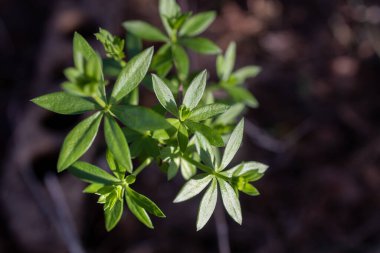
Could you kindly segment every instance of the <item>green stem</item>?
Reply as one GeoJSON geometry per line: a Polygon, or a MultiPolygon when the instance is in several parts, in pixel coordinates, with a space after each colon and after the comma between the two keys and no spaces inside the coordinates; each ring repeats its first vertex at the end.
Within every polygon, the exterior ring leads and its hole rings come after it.
{"type": "Polygon", "coordinates": [[[99,97],[95,95],[93,95],[92,98],[103,108],[105,108],[107,106],[105,102],[99,97]]]}
{"type": "Polygon", "coordinates": [[[193,159],[189,157],[183,156],[185,157],[181,157],[184,159],[194,165],[198,168],[204,172],[211,174],[213,174],[216,172],[213,169],[207,166],[202,164],[203,163],[198,162],[193,159]]]}
{"type": "Polygon", "coordinates": [[[132,175],[136,176],[152,162],[154,160],[150,157],[145,160],[144,161],[144,162],[140,164],[138,168],[132,173],[132,175]]]}

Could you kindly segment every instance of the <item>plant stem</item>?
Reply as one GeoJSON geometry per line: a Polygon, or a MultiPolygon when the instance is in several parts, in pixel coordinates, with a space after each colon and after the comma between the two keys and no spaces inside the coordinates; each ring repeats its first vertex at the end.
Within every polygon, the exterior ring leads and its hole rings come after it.
{"type": "Polygon", "coordinates": [[[103,108],[105,108],[107,105],[106,104],[102,99],[95,95],[93,95],[92,98],[103,108]]]}
{"type": "Polygon", "coordinates": [[[136,176],[152,162],[154,160],[150,157],[145,160],[144,161],[144,162],[140,164],[138,168],[132,173],[132,175],[136,176]]]}
{"type": "Polygon", "coordinates": [[[207,173],[213,174],[216,172],[213,169],[207,166],[202,164],[202,163],[196,161],[189,157],[183,156],[185,157],[181,157],[184,159],[194,165],[201,170],[207,173]]]}

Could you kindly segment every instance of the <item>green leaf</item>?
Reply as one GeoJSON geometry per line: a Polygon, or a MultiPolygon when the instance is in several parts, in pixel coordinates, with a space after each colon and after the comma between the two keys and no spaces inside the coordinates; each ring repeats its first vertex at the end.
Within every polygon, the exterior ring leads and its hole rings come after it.
{"type": "Polygon", "coordinates": [[[90,193],[94,194],[98,192],[100,189],[104,187],[104,186],[105,185],[96,183],[92,183],[88,185],[83,191],[83,193],[90,193]]]}
{"type": "Polygon", "coordinates": [[[217,159],[218,155],[217,154],[217,149],[211,146],[211,145],[207,139],[201,134],[196,132],[195,137],[196,135],[195,143],[197,152],[199,155],[203,163],[212,168],[216,168],[218,163],[217,159]]]}
{"type": "Polygon", "coordinates": [[[225,87],[228,92],[233,98],[236,102],[240,102],[244,103],[252,108],[257,108],[258,106],[258,102],[254,96],[247,90],[245,88],[239,87],[225,87]]]}
{"type": "Polygon", "coordinates": [[[231,42],[228,47],[225,54],[223,62],[223,71],[222,80],[227,80],[230,76],[234,67],[235,63],[236,53],[236,44],[235,42],[231,42]]]}
{"type": "Polygon", "coordinates": [[[186,160],[182,158],[180,159],[181,169],[181,173],[182,175],[185,180],[188,180],[196,174],[196,166],[186,160]]]}
{"type": "Polygon", "coordinates": [[[223,202],[224,206],[228,213],[238,224],[242,224],[242,217],[240,203],[238,197],[230,184],[222,179],[218,178],[218,182],[219,184],[223,202]]]}
{"type": "Polygon", "coordinates": [[[175,0],[160,0],[159,3],[159,9],[160,15],[165,17],[170,18],[177,16],[180,11],[180,7],[179,6],[176,2],[175,0]]]}
{"type": "Polygon", "coordinates": [[[112,92],[112,98],[114,103],[121,99],[138,86],[138,84],[142,81],[146,74],[149,68],[153,53],[153,47],[150,47],[137,55],[130,60],[119,75],[112,92]]]}
{"type": "Polygon", "coordinates": [[[198,37],[196,38],[184,38],[180,40],[180,43],[184,46],[190,49],[195,52],[202,54],[217,54],[221,52],[221,50],[215,43],[210,40],[205,38],[198,37]]]}
{"type": "Polygon", "coordinates": [[[177,195],[173,202],[176,203],[182,202],[187,200],[199,194],[209,183],[213,177],[210,175],[204,173],[196,176],[187,181],[186,183],[181,189],[177,195]]]}
{"type": "Polygon", "coordinates": [[[206,192],[203,197],[200,203],[197,219],[197,231],[198,231],[204,227],[204,226],[208,221],[212,215],[214,211],[216,205],[217,199],[217,183],[215,178],[214,177],[211,183],[211,184],[206,192]]]}
{"type": "Polygon", "coordinates": [[[133,168],[131,160],[129,147],[122,130],[116,121],[110,115],[106,115],[104,122],[104,127],[105,139],[108,147],[116,161],[130,173],[132,173],[133,168]]]}
{"type": "Polygon", "coordinates": [[[166,216],[154,202],[145,196],[141,194],[137,193],[137,192],[130,188],[127,188],[127,193],[134,201],[136,203],[141,207],[143,208],[149,213],[156,216],[161,218],[165,218],[166,216]]]}
{"type": "Polygon", "coordinates": [[[122,199],[118,199],[113,207],[109,209],[104,210],[105,214],[105,223],[106,229],[108,232],[112,230],[117,224],[120,220],[122,216],[123,210],[123,201],[122,199]]]}
{"type": "Polygon", "coordinates": [[[176,102],[173,95],[171,91],[165,83],[157,76],[153,74],[152,75],[153,88],[158,100],[163,107],[173,115],[178,117],[178,110],[176,102]]]}
{"type": "Polygon", "coordinates": [[[261,72],[261,68],[257,66],[246,66],[234,72],[233,75],[235,78],[239,80],[239,82],[243,82],[248,78],[254,77],[258,75],[261,72]]]}
{"type": "Polygon", "coordinates": [[[234,177],[246,175],[254,171],[260,174],[264,174],[268,167],[268,166],[262,163],[256,162],[244,162],[230,169],[223,172],[223,174],[229,177],[236,176],[234,177]]]}
{"type": "Polygon", "coordinates": [[[92,183],[103,184],[107,185],[112,184],[119,182],[119,179],[111,175],[105,171],[98,167],[82,161],[77,161],[68,168],[69,172],[75,176],[86,182],[92,183]]]}
{"type": "Polygon", "coordinates": [[[256,196],[260,195],[259,191],[253,186],[250,184],[248,183],[247,182],[241,190],[243,192],[247,194],[248,195],[252,196],[256,196]]]}
{"type": "Polygon", "coordinates": [[[244,128],[244,119],[242,119],[235,128],[232,133],[228,141],[223,155],[222,160],[220,167],[220,170],[223,170],[231,161],[234,157],[238,150],[241,144],[243,136],[244,128]]]}
{"type": "Polygon", "coordinates": [[[189,65],[190,65],[188,56],[185,50],[180,46],[176,44],[173,44],[172,47],[172,54],[175,66],[178,72],[178,75],[181,81],[186,80],[187,77],[189,72],[189,65]]]}
{"type": "Polygon", "coordinates": [[[166,75],[171,68],[172,66],[172,52],[171,47],[169,44],[165,44],[157,51],[153,57],[151,68],[157,71],[157,74],[162,77],[166,75]]]}
{"type": "Polygon", "coordinates": [[[188,109],[193,110],[198,104],[200,100],[201,100],[205,89],[207,77],[207,72],[208,71],[204,70],[200,73],[193,79],[184,96],[183,103],[188,109]]]}
{"type": "Polygon", "coordinates": [[[106,154],[106,159],[109,167],[115,176],[119,178],[119,179],[123,179],[125,176],[127,169],[127,168],[120,165],[115,159],[112,153],[109,149],[107,149],[106,154]]]}
{"type": "Polygon", "coordinates": [[[128,127],[132,129],[140,132],[151,131],[162,129],[166,129],[172,126],[167,122],[165,118],[151,109],[139,106],[118,105],[111,108],[112,111],[120,121],[128,127]]]}
{"type": "Polygon", "coordinates": [[[136,20],[131,20],[133,21],[127,21],[123,23],[123,27],[128,31],[138,37],[144,40],[151,41],[157,41],[164,42],[168,40],[166,36],[159,30],[151,25],[145,22],[136,20]]]}
{"type": "Polygon", "coordinates": [[[58,173],[64,170],[77,160],[88,150],[95,138],[102,118],[102,113],[98,112],[93,115],[82,121],[70,131],[64,141],[59,155],[58,164],[58,173]]]}
{"type": "Polygon", "coordinates": [[[186,151],[189,140],[189,137],[188,132],[186,127],[181,123],[179,126],[177,133],[177,137],[178,143],[179,146],[181,151],[184,152],[186,151]]]}
{"type": "Polygon", "coordinates": [[[192,111],[190,116],[187,118],[190,120],[197,122],[205,120],[215,116],[219,114],[223,113],[228,110],[230,106],[222,104],[209,104],[197,108],[192,111]]]}
{"type": "Polygon", "coordinates": [[[135,216],[137,219],[149,228],[153,229],[154,228],[150,218],[145,209],[141,207],[130,197],[129,197],[127,193],[125,197],[129,209],[135,216]]]}
{"type": "Polygon", "coordinates": [[[167,179],[168,181],[172,179],[177,175],[179,167],[180,159],[178,158],[173,158],[175,159],[170,159],[168,163],[167,174],[167,179]]]}
{"type": "Polygon", "coordinates": [[[128,57],[131,58],[135,56],[143,50],[142,40],[133,34],[129,32],[127,32],[126,37],[126,48],[128,57]]]}
{"type": "Polygon", "coordinates": [[[84,68],[84,59],[88,60],[89,59],[95,55],[97,55],[96,53],[86,40],[83,37],[83,36],[76,32],[74,33],[73,44],[73,52],[74,62],[75,66],[83,72],[84,71],[83,66],[84,68]]]}
{"type": "Polygon", "coordinates": [[[215,19],[217,14],[213,11],[209,11],[207,12],[203,12],[195,15],[191,17],[185,22],[180,30],[179,34],[182,36],[184,35],[189,36],[195,36],[200,34],[206,30],[215,19]]]}
{"type": "Polygon", "coordinates": [[[225,112],[217,117],[214,123],[217,124],[225,125],[234,123],[237,117],[242,114],[243,111],[245,107],[244,104],[238,103],[233,105],[225,112]]]}
{"type": "Polygon", "coordinates": [[[32,99],[31,101],[41,107],[48,110],[52,111],[56,113],[68,115],[73,114],[79,114],[88,111],[99,109],[99,108],[95,103],[84,98],[72,95],[65,92],[56,92],[48,94],[32,99]]]}
{"type": "Polygon", "coordinates": [[[188,120],[187,120],[183,123],[194,132],[198,132],[202,134],[210,143],[211,145],[219,147],[225,146],[223,140],[220,135],[216,131],[205,125],[188,120]]]}

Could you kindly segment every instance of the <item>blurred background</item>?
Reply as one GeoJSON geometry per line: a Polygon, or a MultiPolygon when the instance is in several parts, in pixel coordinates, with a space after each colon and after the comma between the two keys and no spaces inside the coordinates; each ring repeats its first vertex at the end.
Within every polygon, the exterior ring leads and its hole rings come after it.
{"type": "MultiPolygon", "coordinates": [[[[133,253],[168,252],[236,252],[275,253],[289,252],[360,253],[380,253],[380,58],[380,1],[300,0],[179,0],[184,10],[198,11],[217,10],[218,18],[204,36],[213,39],[224,49],[232,39],[237,42],[237,67],[255,63],[263,68],[262,74],[246,83],[261,104],[258,109],[248,111],[244,143],[237,160],[257,160],[271,165],[265,177],[256,184],[262,194],[257,198],[242,196],[243,226],[238,226],[218,208],[215,216],[201,232],[195,232],[195,221],[199,198],[180,204],[171,203],[183,182],[180,177],[169,183],[156,167],[144,172],[136,185],[137,189],[157,202],[168,217],[164,220],[154,219],[155,230],[147,229],[128,213],[124,213],[121,223],[110,233],[105,232],[103,213],[95,197],[80,193],[85,185],[67,173],[57,174],[55,170],[59,149],[65,135],[80,120],[80,116],[61,116],[39,109],[28,100],[34,97],[57,90],[64,79],[62,70],[72,64],[72,37],[74,31],[78,31],[87,38],[97,50],[103,52],[93,35],[101,26],[120,36],[124,34],[121,23],[130,19],[141,19],[160,26],[156,1],[148,0],[0,0],[0,237],[0,252],[69,253],[89,252],[98,253],[129,252],[133,253]],[[224,233],[228,227],[228,238],[224,233]]],[[[192,55],[194,69],[208,68],[211,73],[211,81],[215,76],[215,58],[192,55]]],[[[85,158],[95,162],[101,158],[102,150],[91,149],[85,158]]]]}

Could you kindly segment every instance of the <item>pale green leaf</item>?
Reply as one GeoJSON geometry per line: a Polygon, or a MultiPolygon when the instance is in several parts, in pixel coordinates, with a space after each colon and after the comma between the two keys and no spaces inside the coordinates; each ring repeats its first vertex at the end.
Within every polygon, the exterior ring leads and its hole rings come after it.
{"type": "Polygon", "coordinates": [[[222,179],[218,178],[218,182],[219,184],[223,202],[224,206],[227,211],[227,213],[239,224],[243,223],[242,222],[242,218],[241,209],[240,203],[238,197],[230,184],[222,179]]]}
{"type": "Polygon", "coordinates": [[[228,47],[225,54],[223,62],[223,69],[222,80],[227,80],[230,76],[234,67],[235,63],[236,53],[236,44],[235,42],[231,42],[228,47]]]}
{"type": "Polygon", "coordinates": [[[208,71],[204,70],[200,73],[193,79],[184,96],[183,103],[188,109],[192,110],[197,106],[199,102],[202,98],[205,88],[207,79],[207,72],[208,71]]]}
{"type": "Polygon", "coordinates": [[[243,136],[244,128],[244,119],[242,119],[237,125],[233,131],[227,143],[222,159],[221,163],[220,170],[223,170],[231,161],[234,157],[238,150],[241,144],[243,136]]]}
{"type": "Polygon", "coordinates": [[[177,195],[173,202],[176,203],[185,201],[199,194],[209,183],[213,177],[211,175],[205,174],[200,174],[196,176],[187,181],[186,183],[181,189],[177,195]]]}
{"type": "Polygon", "coordinates": [[[165,83],[157,76],[153,74],[152,75],[153,88],[158,100],[163,107],[173,115],[178,117],[178,110],[176,102],[173,95],[171,91],[165,83]]]}
{"type": "Polygon", "coordinates": [[[247,78],[251,78],[257,76],[261,71],[261,67],[257,66],[246,66],[234,72],[233,75],[235,78],[239,80],[239,82],[244,82],[247,78]]]}
{"type": "Polygon", "coordinates": [[[211,183],[211,184],[201,200],[198,212],[197,221],[197,231],[198,231],[203,228],[213,214],[216,205],[217,199],[217,194],[218,196],[217,189],[217,183],[215,178],[214,177],[211,183]]]}
{"type": "Polygon", "coordinates": [[[187,77],[189,72],[189,67],[190,65],[188,56],[185,50],[180,46],[176,44],[173,44],[172,47],[172,54],[174,62],[174,64],[177,70],[180,80],[186,80],[187,77]]]}
{"type": "Polygon", "coordinates": [[[106,229],[107,231],[111,231],[118,223],[120,220],[122,216],[123,210],[123,201],[122,199],[118,199],[111,209],[106,209],[105,212],[105,223],[106,229]]]}

